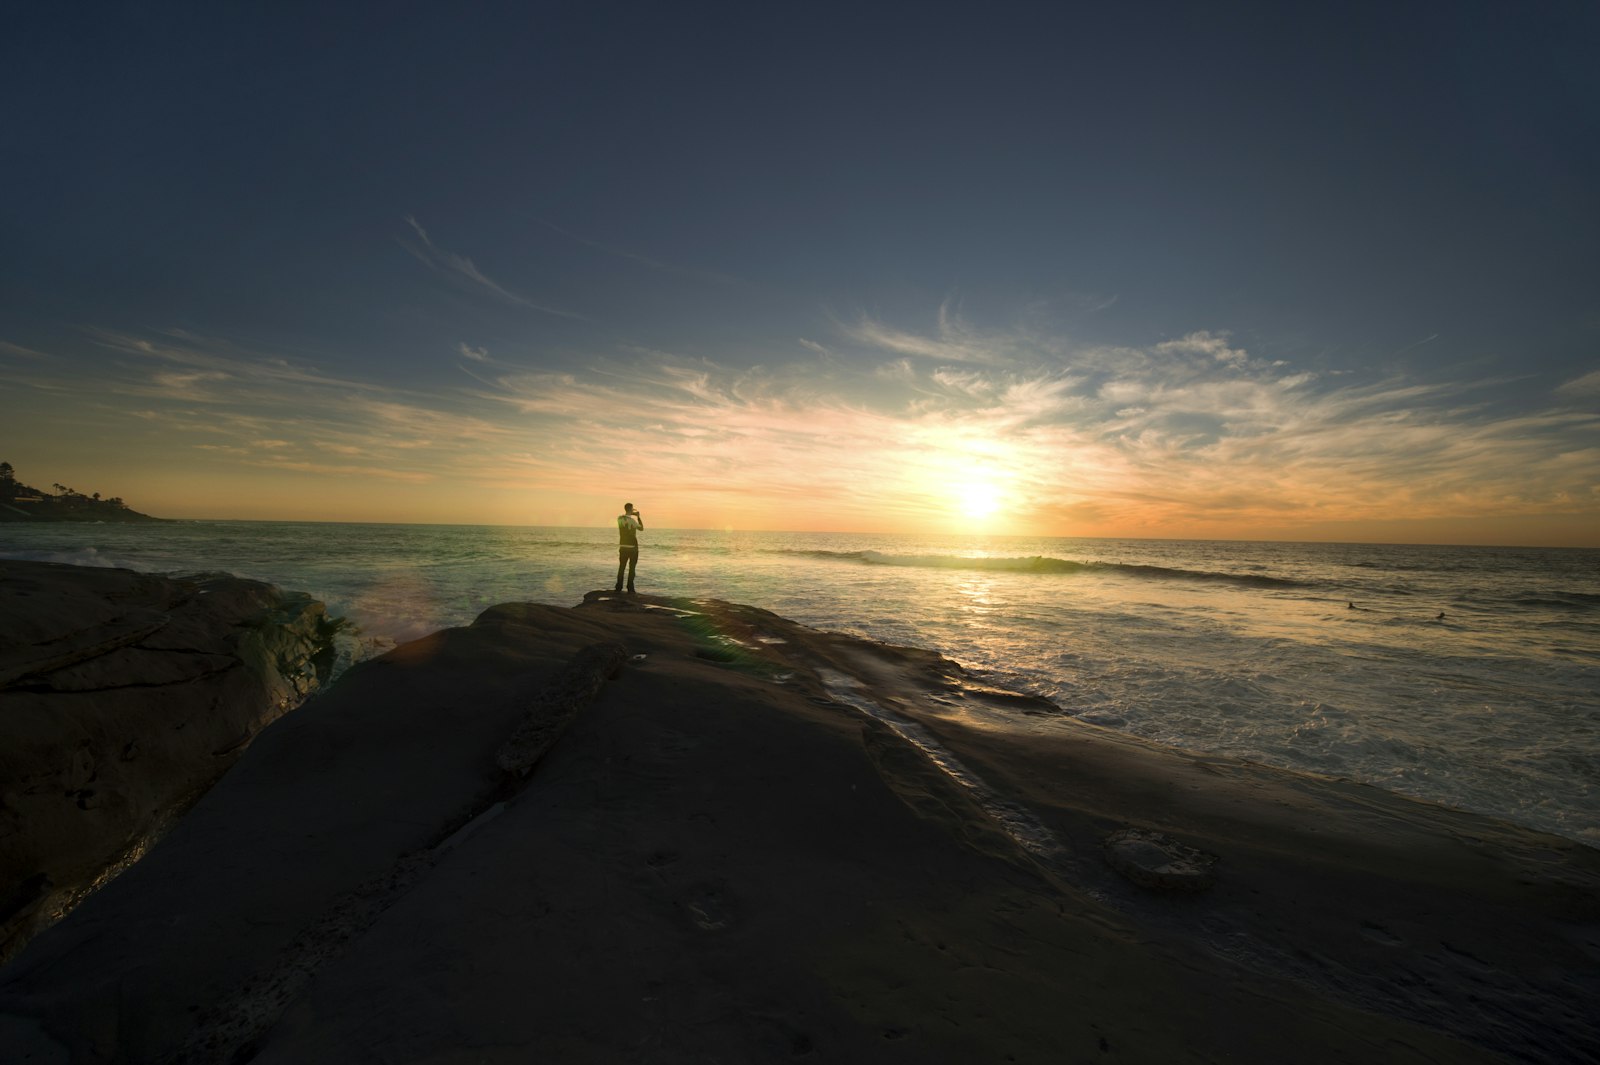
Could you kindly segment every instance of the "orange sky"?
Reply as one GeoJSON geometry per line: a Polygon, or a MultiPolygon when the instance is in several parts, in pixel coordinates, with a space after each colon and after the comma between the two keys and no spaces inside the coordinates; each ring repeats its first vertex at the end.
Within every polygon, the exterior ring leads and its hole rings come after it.
{"type": "Polygon", "coordinates": [[[840,327],[841,337],[877,356],[844,362],[824,342],[799,343],[790,362],[740,370],[654,352],[594,361],[584,372],[546,373],[466,348],[443,361],[437,387],[397,389],[378,379],[180,334],[100,335],[97,344],[118,354],[91,378],[71,355],[10,351],[8,393],[20,397],[2,454],[24,482],[120,495],[138,510],[169,517],[517,524],[603,525],[630,499],[660,527],[1559,545],[1600,546],[1600,449],[1595,446],[1600,373],[1562,383],[1537,410],[1493,414],[1494,379],[1424,383],[1396,377],[1328,378],[1258,357],[1223,336],[1197,332],[1142,348],[1031,349],[1018,334],[974,329],[943,311],[925,331],[900,331],[868,318],[840,327]]]}

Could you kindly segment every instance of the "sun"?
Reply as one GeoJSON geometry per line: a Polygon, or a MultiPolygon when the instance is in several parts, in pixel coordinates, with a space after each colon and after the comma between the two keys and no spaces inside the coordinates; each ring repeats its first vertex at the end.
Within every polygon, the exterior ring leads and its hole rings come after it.
{"type": "Polygon", "coordinates": [[[990,518],[1000,510],[1001,500],[998,487],[993,483],[975,480],[958,486],[957,501],[962,514],[968,518],[979,520],[990,518]]]}
{"type": "Polygon", "coordinates": [[[992,534],[1003,532],[1014,518],[1019,502],[1019,485],[1014,463],[1009,462],[1000,442],[985,442],[978,448],[970,441],[956,441],[961,447],[942,441],[931,446],[915,474],[921,501],[937,524],[953,533],[992,534]]]}

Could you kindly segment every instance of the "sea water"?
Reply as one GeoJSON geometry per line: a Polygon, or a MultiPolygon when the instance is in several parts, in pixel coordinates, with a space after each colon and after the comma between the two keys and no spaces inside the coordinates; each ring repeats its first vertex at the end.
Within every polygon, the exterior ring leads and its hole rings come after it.
{"type": "MultiPolygon", "coordinates": [[[[937,650],[995,683],[1046,697],[1070,717],[1170,745],[1358,780],[1414,797],[1488,814],[1600,846],[1600,550],[1294,543],[913,536],[650,530],[643,535],[638,589],[660,595],[719,598],[764,607],[810,626],[937,650]]],[[[0,556],[175,573],[223,571],[310,593],[358,626],[368,654],[448,626],[465,625],[489,605],[516,600],[568,606],[615,579],[614,529],[179,521],[158,525],[0,524],[0,556]]],[[[1017,729],[1049,728],[1050,722],[1018,717],[1017,729]]]]}

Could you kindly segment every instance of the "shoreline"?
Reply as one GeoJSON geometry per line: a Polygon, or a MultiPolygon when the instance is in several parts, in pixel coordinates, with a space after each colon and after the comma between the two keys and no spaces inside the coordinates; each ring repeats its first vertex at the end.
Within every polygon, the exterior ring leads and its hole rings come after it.
{"type": "MultiPolygon", "coordinates": [[[[1052,698],[1068,714],[1184,749],[1220,753],[1364,782],[1600,845],[1600,806],[1581,767],[1595,745],[1583,710],[1592,700],[1594,590],[1590,570],[1520,568],[1475,608],[1449,558],[1429,556],[1419,578],[1404,559],[1366,560],[1356,571],[1369,586],[1348,588],[1339,557],[1293,555],[1262,571],[1320,584],[1288,596],[1224,592],[1250,559],[1148,558],[1134,550],[1114,560],[1137,570],[1138,581],[1110,580],[1104,568],[1073,575],[946,577],[938,564],[961,545],[944,544],[914,567],[870,565],[855,558],[863,544],[750,542],[736,567],[723,562],[736,545],[714,540],[659,544],[652,584],[680,595],[689,590],[737,602],[764,603],[806,623],[934,649],[994,672],[996,682],[1052,698]],[[1211,572],[1208,581],[1176,583],[1162,575],[1187,569],[1211,572]],[[1013,607],[990,613],[973,593],[1013,607]]],[[[577,543],[567,535],[488,542],[464,527],[452,538],[383,540],[382,559],[367,557],[364,538],[347,542],[273,522],[245,535],[243,523],[231,533],[174,525],[156,531],[109,527],[87,541],[64,526],[22,556],[162,572],[229,571],[312,592],[365,631],[344,633],[346,655],[378,653],[446,626],[463,625],[493,603],[529,598],[564,607],[594,581],[604,545],[577,543]]],[[[1064,544],[1035,546],[1056,558],[1085,560],[1064,544]]]]}
{"type": "Polygon", "coordinates": [[[575,608],[511,602],[362,664],[269,729],[152,852],[0,971],[0,1044],[21,1060],[221,1060],[247,1046],[265,1063],[374,1056],[416,1060],[732,1060],[929,1061],[1016,1060],[1551,1060],[1600,1052],[1600,1031],[1585,1005],[1600,994],[1600,853],[1577,842],[1346,782],[1178,751],[1070,720],[1035,732],[986,725],[989,714],[1027,715],[1029,697],[987,688],[941,655],[808,628],[761,609],[717,601],[589,592],[575,608]],[[1109,861],[1108,840],[1126,831],[1211,861],[1203,878],[1145,887],[1109,861]],[[581,667],[585,648],[621,646],[614,677],[581,667]],[[526,772],[503,769],[511,737],[534,754],[526,772]]]}

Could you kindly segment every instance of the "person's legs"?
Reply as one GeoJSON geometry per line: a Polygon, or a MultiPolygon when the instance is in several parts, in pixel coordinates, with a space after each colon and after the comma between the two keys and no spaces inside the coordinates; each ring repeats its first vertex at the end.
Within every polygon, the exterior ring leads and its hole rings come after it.
{"type": "MultiPolygon", "coordinates": [[[[629,548],[622,545],[619,549],[619,562],[614,591],[620,592],[623,590],[624,574],[629,561],[629,548]]],[[[634,549],[634,555],[636,563],[636,549],[634,549]]]]}
{"type": "Polygon", "coordinates": [[[627,577],[627,592],[634,592],[634,576],[638,560],[639,550],[637,547],[629,548],[628,570],[627,577]]]}

